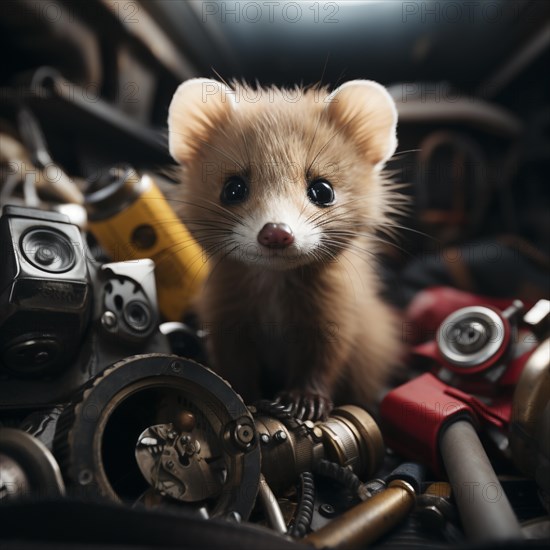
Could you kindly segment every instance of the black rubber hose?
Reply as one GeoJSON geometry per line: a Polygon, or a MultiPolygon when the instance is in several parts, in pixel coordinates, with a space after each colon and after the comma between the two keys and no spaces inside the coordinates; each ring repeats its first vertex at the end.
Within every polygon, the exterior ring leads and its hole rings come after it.
{"type": "Polygon", "coordinates": [[[311,524],[314,508],[315,490],[313,474],[310,472],[305,472],[300,475],[301,487],[301,495],[299,504],[291,526],[288,532],[292,537],[301,538],[306,534],[311,524]]]}
{"type": "Polygon", "coordinates": [[[325,459],[323,459],[318,462],[315,469],[315,473],[333,480],[341,484],[353,494],[356,495],[359,488],[362,483],[356,474],[350,469],[325,459]]]}

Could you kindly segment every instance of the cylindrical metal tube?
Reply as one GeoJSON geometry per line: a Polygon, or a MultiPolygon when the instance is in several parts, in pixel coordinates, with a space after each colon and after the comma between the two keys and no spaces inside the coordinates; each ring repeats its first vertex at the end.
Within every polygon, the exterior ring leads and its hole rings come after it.
{"type": "Polygon", "coordinates": [[[473,541],[505,540],[522,538],[520,526],[506,495],[484,450],[475,429],[469,421],[461,420],[453,423],[443,430],[440,440],[440,447],[443,460],[452,488],[464,529],[469,539],[473,541]]]}
{"type": "Polygon", "coordinates": [[[277,500],[270,488],[263,475],[260,476],[259,494],[267,519],[271,528],[280,533],[285,534],[287,530],[283,515],[277,500]]]}
{"type": "Polygon", "coordinates": [[[415,492],[412,486],[401,480],[393,480],[389,485],[387,489],[349,510],[319,530],[306,536],[303,540],[319,549],[328,548],[339,550],[353,550],[362,548],[376,540],[400,522],[410,513],[415,503],[415,492]]]}

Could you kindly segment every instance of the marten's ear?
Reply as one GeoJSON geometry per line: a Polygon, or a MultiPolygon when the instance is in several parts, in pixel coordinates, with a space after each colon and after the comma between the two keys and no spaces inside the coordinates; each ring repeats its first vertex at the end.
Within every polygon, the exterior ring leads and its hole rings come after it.
{"type": "Polygon", "coordinates": [[[208,140],[210,132],[217,126],[226,123],[235,104],[234,91],[225,85],[214,80],[203,78],[189,79],[180,85],[173,96],[169,109],[168,121],[169,139],[169,150],[172,157],[179,163],[185,163],[190,161],[204,145],[204,141],[208,140]]]}
{"type": "Polygon", "coordinates": [[[326,111],[328,116],[341,128],[343,133],[351,137],[369,161],[379,169],[393,154],[397,146],[396,130],[397,122],[397,110],[393,99],[383,86],[373,81],[365,80],[354,80],[344,84],[331,93],[326,99],[328,103],[326,111]]]}

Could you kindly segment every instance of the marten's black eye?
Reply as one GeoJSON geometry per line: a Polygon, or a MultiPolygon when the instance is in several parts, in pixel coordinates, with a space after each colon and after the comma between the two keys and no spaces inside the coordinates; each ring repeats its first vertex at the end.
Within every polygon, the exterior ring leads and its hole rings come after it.
{"type": "Polygon", "coordinates": [[[238,176],[231,176],[225,183],[221,195],[221,201],[225,204],[236,204],[244,201],[248,196],[248,186],[245,180],[238,176]]]}
{"type": "Polygon", "coordinates": [[[334,191],[331,185],[327,180],[321,179],[317,179],[310,184],[307,191],[307,195],[311,202],[319,206],[328,206],[334,203],[335,197],[334,191]]]}

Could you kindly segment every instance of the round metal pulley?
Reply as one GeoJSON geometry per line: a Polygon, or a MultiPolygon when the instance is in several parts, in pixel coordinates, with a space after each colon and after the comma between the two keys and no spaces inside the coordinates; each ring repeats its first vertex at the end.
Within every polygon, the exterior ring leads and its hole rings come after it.
{"type": "Polygon", "coordinates": [[[458,310],[449,315],[441,324],[437,333],[437,342],[439,353],[446,364],[450,369],[464,374],[477,372],[493,366],[506,350],[510,339],[510,326],[507,320],[492,309],[482,306],[470,306],[458,310]]]}
{"type": "Polygon", "coordinates": [[[224,380],[207,368],[193,361],[176,356],[157,354],[131,356],[115,364],[91,381],[59,419],[55,445],[56,452],[70,478],[73,491],[106,497],[116,501],[134,502],[139,501],[147,505],[173,505],[196,509],[209,516],[217,516],[235,512],[245,520],[252,510],[260,481],[260,454],[257,435],[251,414],[241,399],[224,380]]]}

